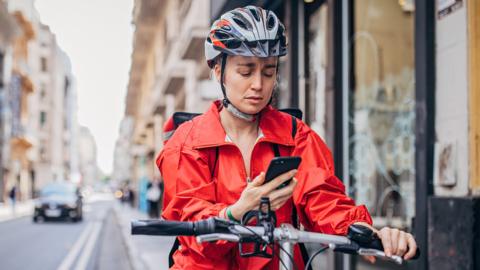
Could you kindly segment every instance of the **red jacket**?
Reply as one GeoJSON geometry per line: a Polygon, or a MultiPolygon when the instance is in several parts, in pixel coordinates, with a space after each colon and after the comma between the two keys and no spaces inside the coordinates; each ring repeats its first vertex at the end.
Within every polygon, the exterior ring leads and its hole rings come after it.
{"type": "MultiPolygon", "coordinates": [[[[237,201],[246,184],[247,175],[241,153],[236,145],[226,141],[226,134],[220,122],[219,114],[220,102],[216,101],[206,113],[183,124],[177,129],[158,157],[157,164],[164,179],[165,189],[163,217],[170,220],[193,221],[219,215],[221,210],[237,201]],[[215,150],[219,148],[218,163],[212,179],[211,172],[215,159],[215,150]]],[[[346,234],[349,225],[360,220],[371,224],[371,218],[365,206],[355,206],[354,201],[345,195],[344,185],[335,176],[331,153],[321,138],[304,123],[298,119],[296,137],[292,138],[292,123],[291,116],[276,110],[269,106],[262,111],[259,125],[264,136],[259,139],[252,150],[251,169],[250,175],[252,179],[267,168],[274,155],[272,144],[278,144],[282,156],[302,156],[302,161],[296,176],[298,182],[292,199],[276,212],[278,223],[291,223],[292,207],[296,206],[300,221],[307,230],[340,235],[346,234]]],[[[273,260],[262,258],[240,258],[237,243],[222,242],[198,244],[194,237],[180,237],[181,248],[174,254],[175,266],[171,269],[213,269],[217,270],[238,269],[278,269],[278,255],[273,260]]],[[[302,265],[300,253],[296,247],[295,258],[297,265],[302,265]]]]}

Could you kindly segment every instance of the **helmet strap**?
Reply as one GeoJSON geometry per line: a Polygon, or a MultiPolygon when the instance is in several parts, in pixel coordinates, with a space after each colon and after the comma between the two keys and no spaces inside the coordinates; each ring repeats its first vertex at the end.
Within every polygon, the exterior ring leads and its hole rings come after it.
{"type": "Polygon", "coordinates": [[[252,122],[256,120],[258,114],[249,114],[242,112],[238,109],[228,100],[224,84],[224,79],[225,67],[227,58],[227,54],[223,53],[222,55],[221,68],[221,73],[220,82],[222,91],[224,98],[222,101],[223,106],[233,115],[238,118],[242,119],[249,122],[252,122]]]}

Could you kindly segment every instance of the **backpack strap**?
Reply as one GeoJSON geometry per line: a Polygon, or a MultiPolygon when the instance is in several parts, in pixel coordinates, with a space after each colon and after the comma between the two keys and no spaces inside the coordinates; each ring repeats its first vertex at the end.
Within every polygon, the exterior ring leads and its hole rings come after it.
{"type": "Polygon", "coordinates": [[[219,154],[219,147],[217,147],[219,146],[215,147],[215,158],[213,167],[211,169],[211,177],[212,179],[215,175],[215,173],[217,165],[219,154]]]}
{"type": "MultiPolygon", "coordinates": [[[[292,114],[291,118],[292,120],[292,131],[291,133],[292,139],[295,139],[296,134],[297,130],[297,126],[296,117],[295,118],[292,114]]],[[[279,148],[278,144],[272,144],[272,148],[274,152],[275,156],[276,157],[282,156],[281,155],[279,149],[279,148]]]]}
{"type": "Polygon", "coordinates": [[[169,268],[173,267],[174,263],[173,256],[174,254],[178,249],[180,245],[179,239],[180,238],[176,237],[171,249],[169,253],[168,260],[169,258],[169,268]]]}

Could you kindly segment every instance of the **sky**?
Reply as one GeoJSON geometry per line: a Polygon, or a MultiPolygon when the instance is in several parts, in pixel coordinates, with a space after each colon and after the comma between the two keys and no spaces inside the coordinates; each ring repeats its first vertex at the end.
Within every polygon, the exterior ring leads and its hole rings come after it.
{"type": "Polygon", "coordinates": [[[39,13],[42,23],[47,24],[56,36],[58,45],[69,55],[72,65],[73,73],[76,79],[76,83],[78,99],[78,117],[80,125],[87,126],[96,140],[98,164],[104,173],[110,174],[112,170],[114,147],[118,134],[119,125],[124,113],[126,92],[131,59],[133,30],[132,19],[133,0],[36,0],[35,5],[39,13]]]}

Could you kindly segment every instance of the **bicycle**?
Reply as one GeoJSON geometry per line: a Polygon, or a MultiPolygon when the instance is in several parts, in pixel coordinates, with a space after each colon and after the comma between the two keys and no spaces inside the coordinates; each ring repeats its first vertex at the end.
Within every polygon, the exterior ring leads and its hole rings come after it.
{"type": "MultiPolygon", "coordinates": [[[[139,220],[131,222],[131,235],[184,236],[196,236],[198,243],[225,240],[232,242],[239,242],[239,252],[243,257],[256,256],[271,258],[275,255],[275,243],[279,243],[280,253],[280,270],[289,270],[296,269],[293,258],[293,248],[295,243],[318,243],[324,246],[310,257],[305,266],[307,270],[317,255],[329,248],[336,252],[361,255],[368,255],[390,260],[398,264],[403,264],[403,259],[399,256],[387,257],[383,251],[382,243],[373,231],[362,225],[350,225],[347,236],[332,235],[298,230],[290,224],[282,224],[275,229],[276,219],[275,214],[271,210],[268,198],[262,198],[258,211],[251,211],[244,215],[240,223],[215,217],[193,222],[187,222],[160,220],[139,220]],[[254,244],[254,252],[245,252],[243,247],[245,243],[254,244]],[[246,225],[254,220],[258,221],[255,226],[246,225]]],[[[418,248],[413,259],[417,259],[421,255],[418,248]]]]}

